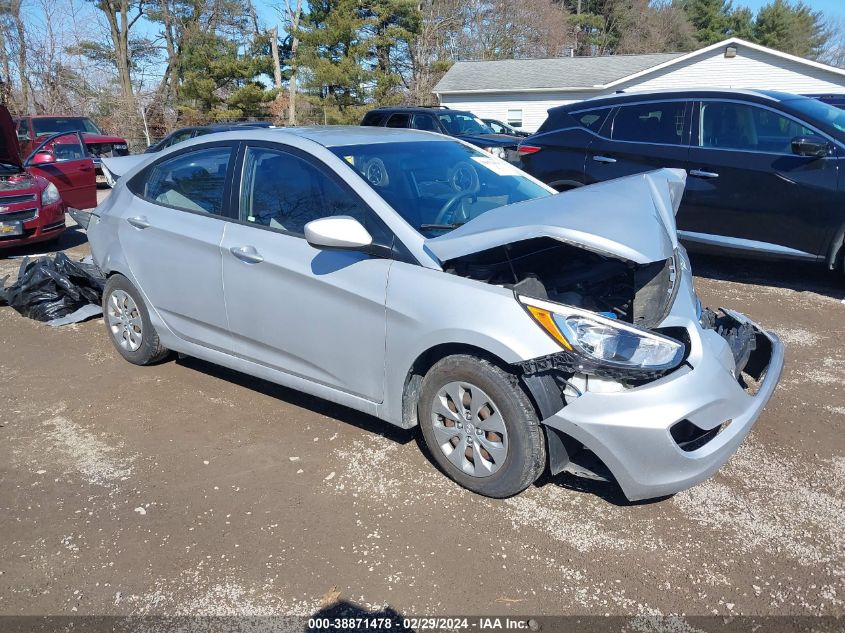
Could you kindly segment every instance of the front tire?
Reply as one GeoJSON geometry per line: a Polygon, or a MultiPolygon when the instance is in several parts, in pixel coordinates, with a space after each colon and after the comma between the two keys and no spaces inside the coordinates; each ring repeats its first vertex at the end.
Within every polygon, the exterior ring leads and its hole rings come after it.
{"type": "Polygon", "coordinates": [[[442,359],[431,368],[423,379],[418,404],[419,419],[425,443],[441,470],[460,485],[482,495],[497,498],[509,497],[522,491],[537,479],[545,467],[546,450],[538,419],[531,402],[514,376],[485,359],[468,355],[454,355],[442,359]]]}
{"type": "Polygon", "coordinates": [[[169,350],[162,345],[156,331],[150,321],[149,314],[139,292],[126,277],[116,274],[108,279],[103,295],[103,315],[109,337],[115,348],[125,360],[137,365],[148,365],[162,360],[169,354],[169,350]]]}

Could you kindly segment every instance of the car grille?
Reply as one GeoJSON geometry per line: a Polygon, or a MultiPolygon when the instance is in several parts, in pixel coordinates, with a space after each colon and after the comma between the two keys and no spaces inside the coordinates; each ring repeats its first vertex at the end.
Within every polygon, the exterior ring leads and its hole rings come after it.
{"type": "Polygon", "coordinates": [[[38,216],[38,212],[37,208],[32,208],[19,211],[0,213],[0,221],[18,221],[27,222],[36,219],[38,216]]]}
{"type": "Polygon", "coordinates": [[[664,320],[670,311],[676,297],[680,275],[680,267],[675,254],[673,257],[661,262],[656,262],[640,267],[635,273],[635,289],[633,319],[634,324],[649,329],[654,328],[664,320]]]}
{"type": "Polygon", "coordinates": [[[0,197],[0,207],[13,204],[17,204],[29,202],[35,202],[37,196],[33,193],[27,193],[29,194],[7,195],[0,197]]]}

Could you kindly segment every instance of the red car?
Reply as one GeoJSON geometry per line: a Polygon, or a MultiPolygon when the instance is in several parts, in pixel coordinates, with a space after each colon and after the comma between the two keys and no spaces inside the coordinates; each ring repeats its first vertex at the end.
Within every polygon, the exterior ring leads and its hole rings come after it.
{"type": "Polygon", "coordinates": [[[45,137],[59,133],[80,132],[88,151],[94,159],[94,163],[99,173],[101,157],[124,156],[129,154],[127,141],[120,137],[103,134],[90,118],[81,116],[63,116],[41,115],[20,117],[15,119],[20,150],[23,156],[28,156],[45,137]]]}
{"type": "Polygon", "coordinates": [[[57,239],[65,229],[65,213],[69,206],[84,209],[96,206],[96,179],[93,158],[89,155],[81,132],[63,133],[44,137],[27,159],[22,160],[13,120],[6,107],[0,105],[0,249],[26,243],[57,239]]]}

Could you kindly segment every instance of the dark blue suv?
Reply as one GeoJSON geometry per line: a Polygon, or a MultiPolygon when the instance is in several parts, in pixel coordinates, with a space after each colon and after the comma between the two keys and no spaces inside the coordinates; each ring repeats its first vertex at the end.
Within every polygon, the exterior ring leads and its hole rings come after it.
{"type": "Polygon", "coordinates": [[[549,109],[547,119],[535,135],[523,140],[519,148],[523,170],[556,188],[562,190],[663,167],[684,169],[689,175],[677,219],[680,237],[693,249],[824,262],[831,268],[842,265],[845,228],[845,179],[840,173],[845,165],[845,112],[815,99],[790,94],[761,91],[694,91],[618,94],[549,109]]]}
{"type": "Polygon", "coordinates": [[[364,126],[379,126],[397,128],[407,128],[435,132],[455,137],[477,146],[498,157],[513,162],[518,162],[517,146],[520,139],[510,135],[497,134],[485,123],[471,112],[450,109],[445,106],[419,107],[405,107],[397,106],[379,108],[368,112],[360,124],[364,126]]]}

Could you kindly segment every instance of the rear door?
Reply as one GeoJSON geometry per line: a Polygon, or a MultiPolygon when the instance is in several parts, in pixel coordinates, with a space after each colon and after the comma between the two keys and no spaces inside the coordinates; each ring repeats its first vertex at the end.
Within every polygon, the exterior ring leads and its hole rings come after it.
{"type": "Polygon", "coordinates": [[[68,206],[80,209],[89,209],[97,206],[96,191],[96,176],[93,159],[89,154],[83,140],[80,132],[53,135],[41,141],[27,159],[25,166],[30,173],[44,177],[56,186],[63,200],[68,206]],[[45,160],[50,162],[35,162],[45,160]]]}
{"type": "Polygon", "coordinates": [[[229,207],[228,195],[233,169],[234,143],[218,143],[191,147],[156,161],[131,179],[127,185],[135,196],[130,206],[119,210],[118,238],[132,274],[152,307],[173,332],[182,339],[221,351],[230,352],[232,348],[225,308],[221,272],[221,243],[229,207]]]}
{"type": "Polygon", "coordinates": [[[689,157],[689,173],[684,200],[678,215],[678,228],[687,239],[733,248],[797,257],[813,257],[821,253],[836,223],[834,215],[842,213],[836,197],[839,156],[833,155],[822,158],[797,156],[790,151],[793,137],[821,134],[795,118],[767,106],[736,101],[703,100],[697,104],[692,148],[689,157]]]}
{"type": "Polygon", "coordinates": [[[522,169],[558,190],[563,191],[585,184],[585,159],[590,145],[600,139],[602,135],[609,135],[612,107],[608,106],[601,108],[591,108],[573,111],[552,110],[537,134],[521,142],[519,150],[522,169]]]}
{"type": "Polygon", "coordinates": [[[588,148],[585,165],[585,183],[589,184],[666,167],[685,168],[689,147],[688,119],[691,106],[686,100],[667,100],[625,104],[617,107],[609,127],[605,125],[600,136],[595,139],[588,148]]]}
{"type": "Polygon", "coordinates": [[[392,246],[392,235],[369,208],[323,164],[297,150],[278,145],[249,144],[244,156],[239,220],[226,225],[222,265],[227,311],[236,354],[253,362],[378,402],[382,401],[386,319],[385,308],[387,282],[392,260],[356,251],[322,250],[310,246],[303,236],[304,225],[311,220],[332,215],[350,215],[364,224],[378,245],[392,246]]]}

